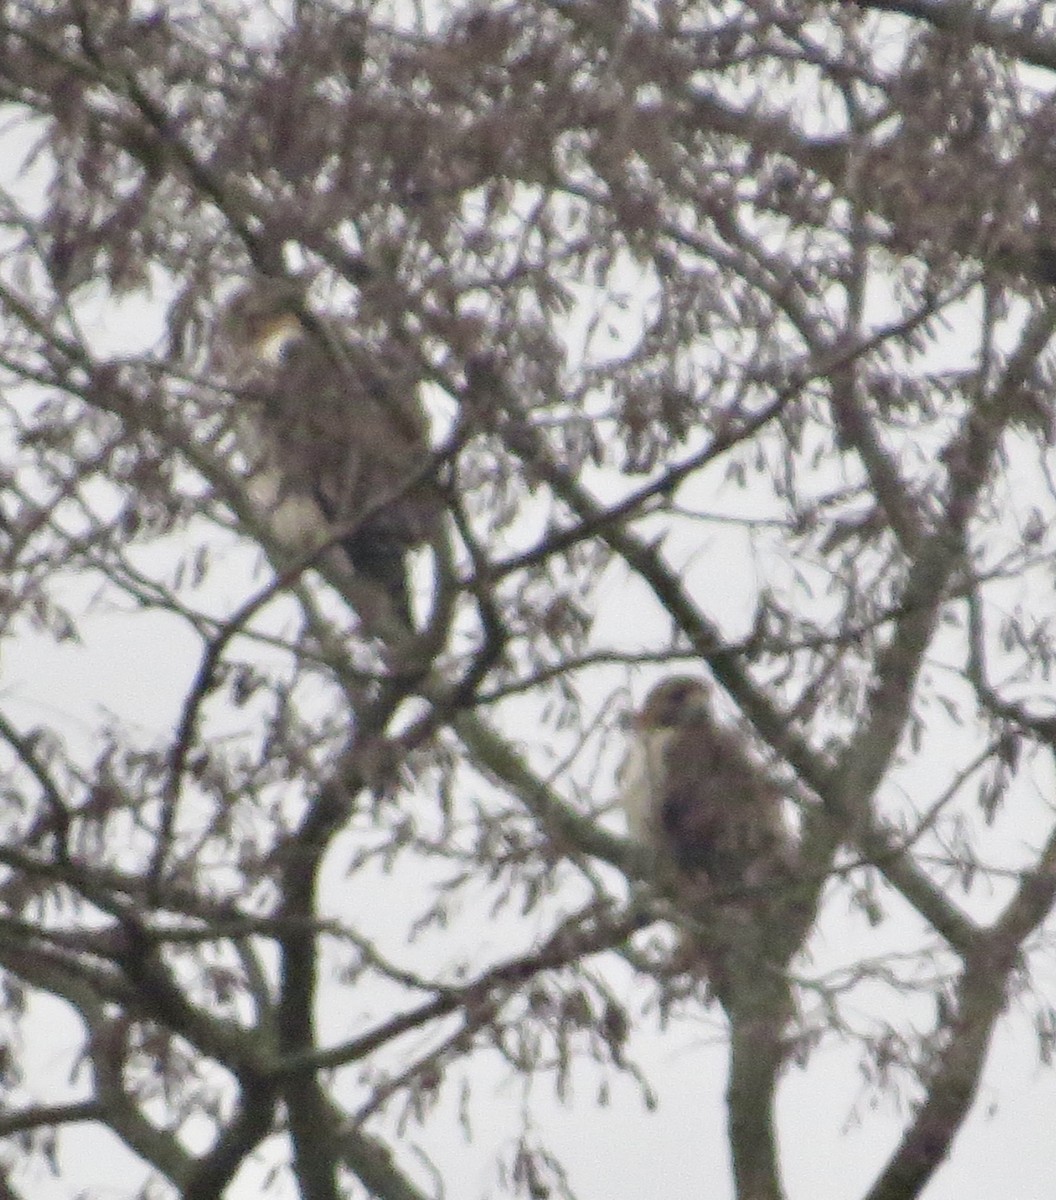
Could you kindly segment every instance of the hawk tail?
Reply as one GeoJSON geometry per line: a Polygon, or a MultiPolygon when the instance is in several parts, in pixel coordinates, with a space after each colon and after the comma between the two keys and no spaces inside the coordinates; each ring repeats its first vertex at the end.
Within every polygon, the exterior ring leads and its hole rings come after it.
{"type": "Polygon", "coordinates": [[[355,571],[382,589],[389,598],[396,616],[410,629],[414,628],[410,599],[405,548],[396,542],[377,537],[360,534],[343,540],[342,545],[355,571]]]}

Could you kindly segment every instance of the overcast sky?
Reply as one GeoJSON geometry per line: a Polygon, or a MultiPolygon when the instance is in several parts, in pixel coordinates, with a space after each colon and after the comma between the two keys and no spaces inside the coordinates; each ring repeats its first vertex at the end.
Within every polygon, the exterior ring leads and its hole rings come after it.
{"type": "MultiPolygon", "coordinates": [[[[660,1095],[658,1111],[647,1112],[629,1081],[616,1080],[609,1107],[597,1107],[589,1070],[581,1078],[570,1107],[548,1100],[538,1106],[540,1131],[571,1166],[580,1200],[728,1200],[732,1195],[723,1122],[725,1054],[717,1008],[664,1034],[644,1025],[631,1049],[660,1095]]],[[[85,624],[85,644],[58,646],[32,635],[4,647],[1,694],[7,714],[22,727],[51,726],[89,756],[102,712],[110,713],[148,743],[169,738],[196,659],[196,644],[168,617],[115,611],[103,601],[85,624]]],[[[926,1200],[1051,1200],[1056,1194],[1056,1072],[1040,1063],[1029,1012],[1014,999],[996,1037],[976,1107],[954,1145],[953,1156],[925,1192],[926,1200]]],[[[905,1112],[896,1099],[879,1097],[863,1084],[854,1048],[830,1041],[813,1054],[806,1069],[789,1067],[781,1087],[778,1115],[788,1200],[848,1200],[863,1194],[896,1142],[905,1112]]],[[[480,1064],[478,1087],[491,1100],[476,1107],[475,1142],[467,1145],[448,1105],[423,1129],[409,1133],[444,1169],[449,1200],[496,1192],[493,1163],[498,1141],[513,1129],[524,1085],[480,1064]]],[[[714,530],[706,549],[683,547],[687,581],[731,638],[746,632],[753,589],[750,560],[714,530]]],[[[94,1130],[65,1133],[61,1161],[69,1165],[70,1185],[38,1180],[30,1200],[66,1200],[78,1189],[98,1200],[127,1195],[130,1159],[94,1130]]],[[[65,1090],[79,1031],[58,1002],[41,1000],[27,1083],[43,1099],[65,1090]]],[[[625,614],[637,587],[614,574],[598,592],[598,639],[621,626],[623,644],[659,645],[666,635],[662,624],[626,628],[625,614]]],[[[160,316],[135,301],[141,321],[98,322],[93,331],[103,351],[134,353],[148,346],[161,330],[160,316]]],[[[814,945],[819,958],[850,960],[874,944],[862,921],[829,918],[814,945]]],[[[228,577],[214,575],[210,582],[217,611],[226,611],[244,594],[259,560],[252,549],[229,553],[228,577]]],[[[337,984],[323,1024],[324,1036],[334,1041],[351,1036],[337,984]]],[[[1001,831],[1010,843],[1038,844],[1045,814],[1039,808],[1037,821],[1001,831]]],[[[248,1169],[230,1191],[229,1200],[258,1200],[259,1182],[248,1169]]],[[[903,787],[930,794],[926,762],[917,761],[903,787]]],[[[335,868],[326,901],[339,912],[348,883],[335,868]]],[[[902,915],[896,904],[881,935],[897,944],[902,915]]],[[[392,930],[403,928],[402,913],[393,910],[392,930]]],[[[423,1169],[417,1176],[427,1188],[431,1177],[423,1169]]]]}

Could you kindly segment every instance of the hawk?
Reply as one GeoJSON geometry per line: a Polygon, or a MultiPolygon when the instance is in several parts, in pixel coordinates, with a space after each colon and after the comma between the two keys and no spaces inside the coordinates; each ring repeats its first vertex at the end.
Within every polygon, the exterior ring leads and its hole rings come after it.
{"type": "Polygon", "coordinates": [[[413,626],[407,571],[407,551],[429,541],[438,531],[442,505],[435,480],[424,477],[431,456],[425,417],[414,394],[415,381],[406,369],[385,371],[376,363],[345,362],[318,330],[306,329],[299,316],[302,292],[289,280],[260,279],[239,291],[227,305],[222,321],[222,359],[239,402],[235,423],[236,435],[249,462],[249,492],[256,504],[269,513],[276,538],[299,554],[331,537],[336,527],[350,529],[338,542],[355,574],[377,586],[402,624],[413,626]]]}
{"type": "Polygon", "coordinates": [[[781,790],[754,759],[736,732],[719,725],[712,715],[707,685],[697,677],[675,676],[663,680],[650,691],[640,712],[634,716],[633,734],[621,775],[620,800],[626,814],[630,836],[672,863],[683,876],[717,891],[762,890],[786,875],[793,862],[792,841],[783,813],[781,790]]]}

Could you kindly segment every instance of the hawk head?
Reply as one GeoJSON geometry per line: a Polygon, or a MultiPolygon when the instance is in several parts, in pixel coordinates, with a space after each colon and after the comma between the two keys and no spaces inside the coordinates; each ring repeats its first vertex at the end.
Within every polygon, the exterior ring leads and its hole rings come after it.
{"type": "Polygon", "coordinates": [[[240,352],[264,361],[277,361],[290,342],[302,337],[303,330],[297,311],[303,300],[303,290],[294,280],[262,277],[238,291],[226,305],[223,320],[223,333],[228,344],[240,352]]]}
{"type": "Polygon", "coordinates": [[[707,685],[702,679],[689,676],[673,676],[658,683],[648,694],[642,708],[634,718],[635,728],[645,731],[671,729],[693,723],[709,715],[709,691],[707,685]]]}

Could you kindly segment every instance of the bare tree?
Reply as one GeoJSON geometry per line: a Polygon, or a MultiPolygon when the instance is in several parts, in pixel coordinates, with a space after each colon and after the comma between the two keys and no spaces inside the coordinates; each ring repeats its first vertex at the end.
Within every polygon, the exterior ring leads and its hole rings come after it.
{"type": "MultiPolygon", "coordinates": [[[[312,1200],[364,1194],[395,1200],[465,1194],[414,1148],[432,1121],[460,1118],[471,1133],[496,1064],[525,1083],[523,1123],[497,1168],[504,1193],[569,1195],[565,1163],[533,1130],[540,1083],[628,1076],[650,1097],[652,1031],[709,1012],[729,1040],[728,1134],[737,1200],[783,1198],[773,1114],[784,1068],[839,1039],[857,1044],[870,1078],[908,1097],[903,1131],[868,1200],[917,1197],[943,1162],[974,1100],[991,1038],[1014,993],[1048,1045],[1056,1021],[1037,981],[1051,965],[1056,872],[1052,437],[1056,33],[1040,0],[1003,19],[981,0],[621,2],[560,0],[457,6],[325,0],[196,0],[152,7],[119,0],[12,0],[0,5],[4,164],[0,276],[2,638],[9,652],[52,638],[74,665],[94,642],[101,609],[152,638],[146,678],[186,682],[176,710],[133,721],[102,676],[90,725],[54,704],[36,720],[11,689],[0,695],[4,810],[0,857],[4,1196],[23,1197],[75,1127],[103,1127],[143,1164],[126,1193],[204,1200],[255,1187],[312,1200]],[[693,890],[625,832],[612,804],[626,716],[662,674],[707,677],[719,720],[784,792],[796,832],[794,860],[776,881],[732,880],[693,890]],[[414,450],[301,547],[273,522],[237,423],[255,399],[224,364],[223,311],[240,289],[262,279],[292,298],[282,317],[314,365],[296,377],[307,413],[325,388],[328,434],[367,438],[355,413],[414,411],[414,450]],[[429,532],[395,536],[412,569],[413,612],[394,621],[363,576],[369,529],[415,494],[428,496],[429,532]],[[74,1045],[65,1073],[33,1074],[44,996],[64,1001],[74,1045]],[[721,987],[681,956],[687,933],[722,954],[721,987]],[[840,955],[813,931],[840,928],[840,955]]],[[[311,493],[310,445],[299,432],[298,488],[311,493]]],[[[67,1160],[58,1170],[71,1196],[84,1188],[67,1160]]]]}

